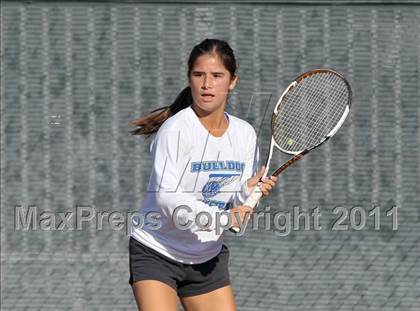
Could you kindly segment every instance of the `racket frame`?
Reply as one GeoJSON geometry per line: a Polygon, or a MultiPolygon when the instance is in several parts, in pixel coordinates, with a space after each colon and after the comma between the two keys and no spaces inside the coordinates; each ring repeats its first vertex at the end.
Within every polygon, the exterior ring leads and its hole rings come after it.
{"type": "MultiPolygon", "coordinates": [[[[277,102],[272,115],[272,125],[274,119],[278,114],[280,105],[282,102],[285,95],[302,80],[316,73],[325,72],[336,74],[345,82],[349,93],[347,104],[343,113],[340,119],[332,130],[314,146],[298,151],[291,151],[285,150],[279,146],[272,135],[271,136],[270,149],[267,157],[264,174],[260,180],[267,176],[273,152],[275,147],[284,153],[294,155],[294,156],[278,168],[271,176],[277,176],[287,169],[289,167],[302,158],[312,150],[322,145],[338,131],[344,123],[349,113],[352,99],[352,93],[350,85],[344,76],[334,70],[325,68],[326,69],[316,69],[302,74],[295,79],[286,89],[282,94],[277,102]]],[[[249,206],[254,208],[262,196],[262,193],[257,184],[243,205],[249,206]]],[[[230,231],[236,234],[240,232],[240,228],[235,227],[231,227],[230,231]]]]}

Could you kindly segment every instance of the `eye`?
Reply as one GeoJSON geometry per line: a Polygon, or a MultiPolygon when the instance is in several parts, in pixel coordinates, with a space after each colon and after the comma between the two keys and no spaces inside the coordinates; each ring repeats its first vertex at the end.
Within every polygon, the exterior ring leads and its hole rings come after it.
{"type": "Polygon", "coordinates": [[[204,74],[203,73],[199,72],[194,72],[193,71],[192,76],[196,77],[200,77],[204,74]]]}
{"type": "Polygon", "coordinates": [[[215,78],[222,78],[223,76],[223,74],[217,73],[213,75],[215,78]]]}

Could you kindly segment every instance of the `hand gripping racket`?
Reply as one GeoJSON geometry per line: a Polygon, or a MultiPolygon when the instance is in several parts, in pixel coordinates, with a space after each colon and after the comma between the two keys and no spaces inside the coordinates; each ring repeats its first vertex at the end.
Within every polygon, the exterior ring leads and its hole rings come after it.
{"type": "MultiPolygon", "coordinates": [[[[267,159],[263,177],[267,176],[274,148],[278,149],[287,154],[294,156],[278,168],[272,175],[277,176],[312,150],[318,147],[335,134],[345,121],[350,109],[352,93],[348,81],[339,73],[330,69],[317,69],[302,74],[289,85],[277,102],[272,115],[271,124],[272,134],[269,153],[267,159]]],[[[243,205],[254,208],[262,195],[259,187],[255,187],[243,205]]],[[[241,230],[237,227],[231,227],[231,231],[237,233],[241,230]]]]}

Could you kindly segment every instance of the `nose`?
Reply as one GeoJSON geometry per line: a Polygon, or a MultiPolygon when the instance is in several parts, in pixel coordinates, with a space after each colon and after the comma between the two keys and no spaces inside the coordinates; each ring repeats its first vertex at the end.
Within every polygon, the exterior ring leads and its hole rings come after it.
{"type": "Polygon", "coordinates": [[[204,76],[201,88],[203,89],[207,89],[211,88],[211,78],[207,76],[204,76]]]}

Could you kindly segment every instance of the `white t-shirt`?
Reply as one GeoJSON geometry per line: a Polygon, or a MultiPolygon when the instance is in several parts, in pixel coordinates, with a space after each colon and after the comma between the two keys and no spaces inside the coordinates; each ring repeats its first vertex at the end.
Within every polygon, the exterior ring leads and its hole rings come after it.
{"type": "Polygon", "coordinates": [[[131,229],[131,236],[143,244],[172,259],[187,264],[195,264],[205,262],[216,256],[220,251],[223,243],[222,230],[216,230],[217,217],[223,222],[222,212],[234,206],[243,204],[248,194],[246,182],[258,168],[258,150],[255,130],[249,123],[226,113],[229,123],[228,128],[221,137],[212,136],[202,124],[191,107],[187,107],[166,120],[162,125],[151,143],[152,169],[147,193],[138,212],[143,220],[140,224],[134,217],[131,229]],[[202,222],[200,226],[195,220],[200,212],[202,222]],[[208,227],[204,226],[208,219],[212,220],[208,227]]]}

